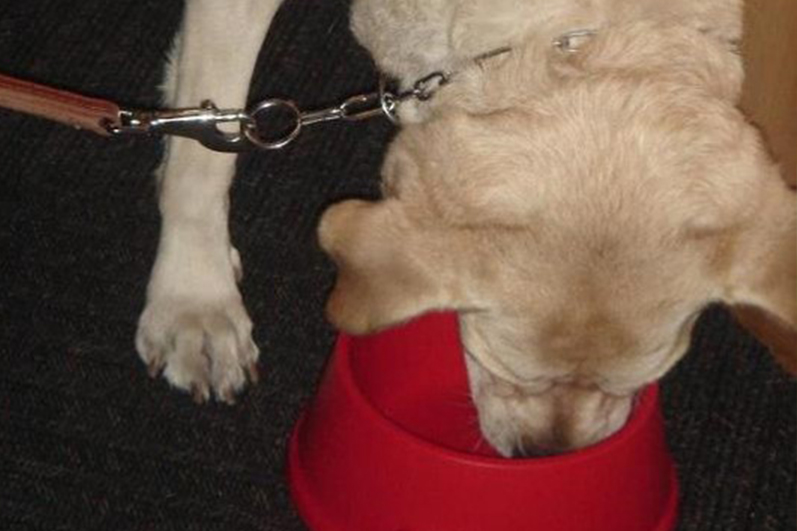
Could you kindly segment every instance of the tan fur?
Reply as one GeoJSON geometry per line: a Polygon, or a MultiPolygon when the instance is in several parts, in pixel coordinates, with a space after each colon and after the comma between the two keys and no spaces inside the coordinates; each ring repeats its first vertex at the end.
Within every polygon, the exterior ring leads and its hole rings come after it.
{"type": "Polygon", "coordinates": [[[427,121],[405,127],[392,145],[384,166],[385,200],[376,203],[344,202],[331,208],[321,220],[320,241],[341,268],[328,308],[329,318],[343,329],[359,333],[380,329],[433,309],[458,309],[472,390],[484,436],[504,455],[570,450],[594,443],[621,428],[637,390],[660,377],[685,353],[695,318],[707,304],[718,301],[757,306],[792,328],[797,327],[795,194],[784,186],[754,130],[736,108],[743,73],[733,43],[739,38],[739,5],[737,1],[687,2],[599,0],[466,2],[438,0],[430,2],[354,2],[353,25],[360,38],[393,73],[411,74],[454,64],[460,70],[454,82],[412,116],[427,121]],[[406,36],[436,28],[449,36],[433,46],[408,46],[394,56],[390,35],[402,25],[406,36]],[[585,27],[599,30],[570,55],[550,45],[556,33],[585,27]],[[514,51],[478,66],[467,64],[467,56],[509,43],[514,51]]]}

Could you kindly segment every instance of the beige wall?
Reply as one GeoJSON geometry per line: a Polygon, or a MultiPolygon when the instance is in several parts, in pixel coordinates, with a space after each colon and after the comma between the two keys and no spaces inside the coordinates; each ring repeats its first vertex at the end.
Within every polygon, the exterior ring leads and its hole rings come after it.
{"type": "Polygon", "coordinates": [[[792,185],[797,184],[797,0],[747,0],[745,12],[745,35],[743,46],[746,68],[746,78],[742,106],[751,118],[761,127],[776,158],[780,162],[785,176],[792,185]]]}

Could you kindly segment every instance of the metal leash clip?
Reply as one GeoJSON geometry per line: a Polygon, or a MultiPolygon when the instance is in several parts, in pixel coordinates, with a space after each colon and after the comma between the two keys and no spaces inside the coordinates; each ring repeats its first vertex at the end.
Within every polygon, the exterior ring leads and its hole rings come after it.
{"type": "Polygon", "coordinates": [[[109,132],[115,135],[140,134],[164,134],[190,138],[196,140],[209,149],[222,152],[240,152],[250,150],[251,146],[244,135],[240,133],[227,133],[218,128],[223,124],[238,123],[242,130],[253,122],[249,114],[241,110],[222,110],[217,108],[213,102],[206,100],[197,108],[156,111],[122,110],[119,117],[120,125],[108,126],[109,132]]]}
{"type": "Polygon", "coordinates": [[[281,149],[295,140],[306,126],[340,120],[352,122],[365,120],[383,115],[394,123],[398,123],[397,112],[398,106],[405,100],[412,98],[422,101],[430,99],[438,89],[449,81],[449,75],[441,72],[435,72],[419,80],[407,91],[395,93],[387,89],[386,79],[380,79],[379,91],[349,97],[342,104],[316,111],[302,111],[294,101],[277,98],[265,99],[247,110],[235,109],[231,110],[219,109],[212,101],[206,100],[197,108],[157,111],[120,110],[120,125],[108,126],[108,131],[115,135],[138,134],[155,134],[174,135],[193,139],[210,149],[222,152],[242,152],[254,149],[273,150],[281,149]],[[225,124],[238,124],[238,132],[226,132],[219,128],[225,124]],[[267,124],[281,122],[283,127],[272,131],[267,124]]]}

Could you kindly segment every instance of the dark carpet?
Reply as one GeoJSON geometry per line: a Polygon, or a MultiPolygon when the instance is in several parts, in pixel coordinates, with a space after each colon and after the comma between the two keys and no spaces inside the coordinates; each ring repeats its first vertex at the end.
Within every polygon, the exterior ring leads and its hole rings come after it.
{"type": "MultiPolygon", "coordinates": [[[[41,121],[0,111],[0,323],[0,530],[303,530],[291,505],[284,478],[286,437],[303,404],[311,395],[335,334],[322,317],[322,306],[335,274],[314,240],[314,227],[322,209],[337,198],[376,195],[379,163],[392,130],[384,121],[314,128],[287,150],[243,156],[232,196],[232,235],[247,267],[243,290],[261,350],[262,381],[233,407],[194,404],[189,397],[169,390],[163,381],[149,379],[133,348],[133,336],[157,242],[158,222],[153,174],[163,151],[158,140],[145,138],[108,140],[41,121]]],[[[663,382],[668,434],[682,484],[681,531],[782,531],[795,529],[795,386],[753,338],[736,326],[727,311],[712,307],[699,322],[690,354],[663,382]]],[[[180,19],[181,0],[1,0],[0,5],[0,72],[145,107],[156,107],[163,60],[180,19]]],[[[293,0],[281,11],[262,51],[251,97],[288,96],[307,106],[317,106],[374,86],[375,75],[366,53],[355,44],[348,30],[345,0],[293,0]]]]}

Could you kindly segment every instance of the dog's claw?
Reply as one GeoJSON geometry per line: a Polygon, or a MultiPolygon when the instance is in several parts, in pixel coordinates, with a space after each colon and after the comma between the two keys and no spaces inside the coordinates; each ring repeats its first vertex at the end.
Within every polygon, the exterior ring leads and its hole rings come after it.
{"type": "Polygon", "coordinates": [[[230,390],[221,393],[218,397],[219,401],[231,406],[235,405],[236,401],[234,393],[230,390]]]}
{"type": "Polygon", "coordinates": [[[161,372],[162,366],[160,359],[154,358],[148,365],[147,371],[150,378],[157,378],[161,372]]]}
{"type": "Polygon", "coordinates": [[[258,368],[256,363],[252,363],[247,369],[247,373],[248,377],[250,383],[254,385],[258,383],[260,377],[258,368]]]}
{"type": "Polygon", "coordinates": [[[209,399],[209,391],[207,387],[202,385],[193,385],[191,388],[191,395],[195,403],[201,405],[209,399]]]}

